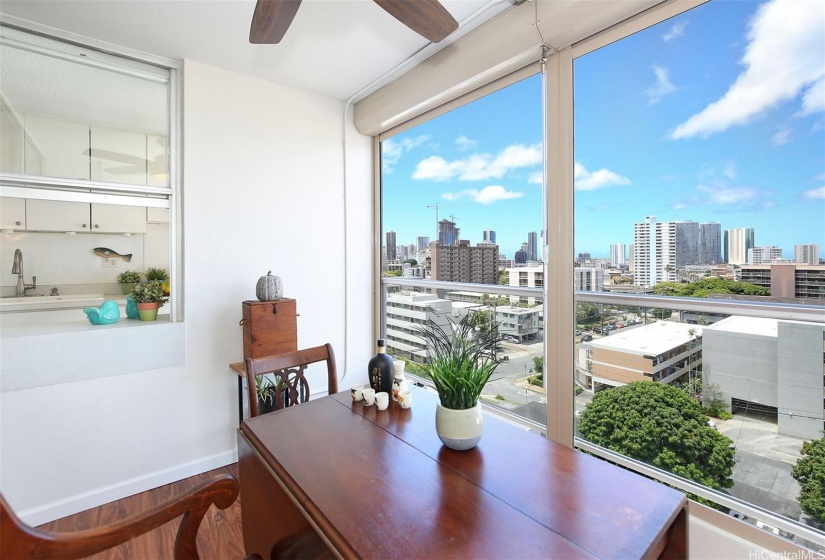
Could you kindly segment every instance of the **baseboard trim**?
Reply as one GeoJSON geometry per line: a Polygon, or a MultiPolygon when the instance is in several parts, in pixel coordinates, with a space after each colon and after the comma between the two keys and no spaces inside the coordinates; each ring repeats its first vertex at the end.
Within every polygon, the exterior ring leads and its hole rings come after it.
{"type": "Polygon", "coordinates": [[[214,455],[112,484],[22,511],[17,513],[18,517],[31,526],[36,526],[95,507],[189,477],[237,462],[237,448],[214,455]]]}

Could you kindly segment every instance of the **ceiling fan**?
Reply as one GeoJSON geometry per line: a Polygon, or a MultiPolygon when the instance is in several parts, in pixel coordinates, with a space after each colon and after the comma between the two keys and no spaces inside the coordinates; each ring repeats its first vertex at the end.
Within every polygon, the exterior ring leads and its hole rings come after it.
{"type": "MultiPolygon", "coordinates": [[[[434,43],[438,43],[459,27],[457,22],[438,0],[373,0],[380,6],[404,25],[434,43]]],[[[249,39],[251,44],[276,44],[280,42],[293,20],[302,0],[258,0],[252,20],[249,39]]]]}

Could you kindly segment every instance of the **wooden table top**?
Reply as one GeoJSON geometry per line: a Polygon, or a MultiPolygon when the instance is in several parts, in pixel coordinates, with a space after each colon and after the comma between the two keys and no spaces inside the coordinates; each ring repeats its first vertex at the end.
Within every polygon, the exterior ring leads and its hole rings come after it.
{"type": "MultiPolygon", "coordinates": [[[[348,391],[246,421],[240,431],[315,526],[342,557],[373,558],[638,558],[659,556],[667,544],[666,531],[676,521],[685,525],[684,494],[485,414],[485,433],[476,449],[460,452],[443,447],[433,426],[437,396],[417,388],[411,409],[402,409],[393,401],[385,412],[352,401],[348,391]]],[[[683,554],[686,543],[669,543],[683,554]]],[[[681,527],[678,540],[685,540],[685,527],[681,527]]]]}

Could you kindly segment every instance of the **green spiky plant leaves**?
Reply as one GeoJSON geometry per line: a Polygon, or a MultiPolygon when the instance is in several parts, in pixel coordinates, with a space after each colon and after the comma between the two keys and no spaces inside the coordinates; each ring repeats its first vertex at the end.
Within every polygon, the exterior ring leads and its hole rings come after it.
{"type": "Polygon", "coordinates": [[[460,410],[474,408],[486,383],[500,363],[493,358],[495,345],[501,340],[496,324],[493,329],[477,329],[472,325],[471,315],[467,315],[458,322],[448,318],[448,324],[442,325],[428,324],[417,328],[418,334],[427,342],[428,362],[424,367],[426,374],[433,382],[438,393],[441,404],[446,408],[460,410]]]}

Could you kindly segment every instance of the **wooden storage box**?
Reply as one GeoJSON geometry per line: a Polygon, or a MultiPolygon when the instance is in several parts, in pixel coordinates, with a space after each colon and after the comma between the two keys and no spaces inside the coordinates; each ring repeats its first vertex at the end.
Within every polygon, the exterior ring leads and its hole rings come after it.
{"type": "Polygon", "coordinates": [[[297,350],[297,325],[296,302],[293,298],[266,302],[256,301],[246,301],[242,302],[243,316],[243,352],[244,358],[256,358],[289,352],[297,350]]]}

